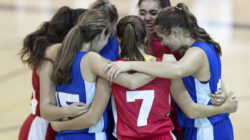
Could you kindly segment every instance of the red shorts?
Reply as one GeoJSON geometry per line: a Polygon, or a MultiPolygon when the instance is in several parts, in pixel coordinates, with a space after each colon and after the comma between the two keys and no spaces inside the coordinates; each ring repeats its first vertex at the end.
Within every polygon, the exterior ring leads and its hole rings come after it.
{"type": "Polygon", "coordinates": [[[173,132],[168,132],[162,135],[156,136],[154,136],[150,137],[150,136],[146,138],[121,138],[121,140],[136,140],[140,139],[147,140],[176,140],[176,137],[171,133],[173,132]]]}

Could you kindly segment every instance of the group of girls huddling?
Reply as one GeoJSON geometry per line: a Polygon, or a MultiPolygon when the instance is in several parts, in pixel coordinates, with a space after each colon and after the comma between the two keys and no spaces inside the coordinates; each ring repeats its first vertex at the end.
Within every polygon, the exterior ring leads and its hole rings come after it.
{"type": "Polygon", "coordinates": [[[131,15],[123,17],[118,21],[118,13],[116,7],[107,0],[98,0],[87,9],[72,9],[66,6],[59,9],[50,21],[43,23],[39,29],[27,36],[24,40],[23,47],[19,52],[22,61],[30,66],[33,71],[32,78],[33,90],[31,102],[32,112],[25,121],[19,133],[19,140],[61,140],[68,139],[104,140],[109,139],[132,140],[140,139],[145,140],[234,140],[233,129],[229,118],[229,114],[237,111],[238,102],[231,92],[227,93],[221,77],[221,62],[220,58],[222,54],[220,45],[212,39],[206,31],[198,25],[196,18],[184,3],[179,3],[175,6],[171,6],[169,0],[138,0],[139,16],[131,15]]]}

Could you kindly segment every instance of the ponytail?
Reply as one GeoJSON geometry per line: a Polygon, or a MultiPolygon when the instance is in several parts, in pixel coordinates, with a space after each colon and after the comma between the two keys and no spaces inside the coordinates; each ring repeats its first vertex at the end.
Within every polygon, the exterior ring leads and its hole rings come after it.
{"type": "Polygon", "coordinates": [[[81,50],[83,39],[82,34],[80,30],[77,26],[76,26],[72,28],[66,36],[64,41],[63,42],[61,49],[58,51],[54,65],[54,70],[52,76],[52,80],[53,82],[58,84],[62,84],[63,82],[70,83],[72,79],[70,75],[70,74],[72,67],[72,66],[76,53],[81,50]]]}
{"type": "Polygon", "coordinates": [[[178,8],[182,9],[182,10],[184,14],[185,19],[187,23],[188,28],[192,37],[198,41],[201,41],[211,43],[214,45],[214,48],[217,54],[222,55],[221,48],[219,44],[213,40],[210,36],[205,30],[206,29],[201,28],[198,24],[196,19],[194,15],[191,13],[190,12],[188,8],[185,4],[181,3],[178,3],[177,6],[178,8]]]}
{"type": "Polygon", "coordinates": [[[121,47],[121,52],[120,57],[124,57],[128,59],[128,61],[145,61],[144,57],[141,53],[139,49],[140,46],[144,45],[144,42],[146,35],[145,25],[143,23],[138,17],[134,16],[126,16],[120,20],[117,26],[117,35],[121,40],[120,49],[121,47]]]}
{"type": "Polygon", "coordinates": [[[139,45],[136,41],[138,40],[136,36],[135,29],[134,31],[133,26],[132,24],[134,23],[127,23],[127,24],[124,30],[123,37],[121,43],[121,52],[120,56],[123,57],[127,57],[128,61],[143,61],[145,60],[143,56],[140,52],[137,45],[139,45]]]}
{"type": "Polygon", "coordinates": [[[83,16],[81,15],[79,20],[78,25],[76,25],[69,31],[64,40],[61,47],[58,52],[54,64],[54,70],[52,76],[52,80],[55,84],[70,83],[72,79],[71,75],[70,75],[72,67],[72,65],[75,59],[76,54],[81,50],[82,50],[83,43],[87,43],[90,42],[92,47],[96,43],[92,43],[91,41],[107,27],[109,26],[109,22],[106,19],[105,15],[101,12],[97,10],[89,10],[85,12],[83,16]]]}

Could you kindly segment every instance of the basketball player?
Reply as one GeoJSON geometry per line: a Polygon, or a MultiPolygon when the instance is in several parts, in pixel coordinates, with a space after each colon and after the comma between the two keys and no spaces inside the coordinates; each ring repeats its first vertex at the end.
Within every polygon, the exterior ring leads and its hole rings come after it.
{"type": "MultiPolygon", "coordinates": [[[[69,32],[63,42],[62,46],[59,50],[54,65],[54,71],[52,76],[53,82],[57,84],[56,88],[58,100],[58,105],[62,107],[75,102],[82,102],[86,104],[91,104],[88,112],[76,118],[67,120],[61,122],[57,121],[52,122],[54,130],[60,131],[55,139],[107,139],[106,131],[107,127],[107,111],[106,107],[109,99],[110,94],[109,87],[106,80],[100,79],[98,80],[101,84],[103,91],[95,95],[95,90],[99,90],[96,86],[97,76],[108,78],[103,74],[102,70],[108,61],[95,52],[100,52],[105,44],[106,44],[111,33],[111,25],[105,14],[99,10],[90,10],[85,12],[79,21],[78,25],[73,27],[69,32]]],[[[116,82],[128,88],[137,88],[149,81],[153,78],[141,73],[131,75],[126,73],[117,78],[116,82]],[[131,80],[136,75],[142,78],[137,80],[131,80]],[[134,84],[136,82],[139,84],[134,84]]]]}
{"type": "MultiPolygon", "coordinates": [[[[114,113],[116,120],[116,132],[119,139],[131,139],[129,140],[138,139],[175,139],[171,134],[171,130],[173,130],[173,126],[171,120],[168,116],[170,109],[168,100],[170,88],[170,80],[168,79],[157,78],[148,84],[135,90],[130,90],[117,84],[112,83],[112,91],[115,101],[115,108],[117,109],[117,113],[114,113]]],[[[148,55],[144,52],[144,42],[146,35],[145,27],[142,21],[138,17],[132,16],[127,16],[120,20],[117,26],[117,34],[119,39],[121,50],[121,57],[120,61],[136,61],[134,60],[147,61],[154,58],[148,55]]],[[[231,112],[235,111],[236,103],[231,101],[231,99],[227,100],[226,99],[226,103],[219,107],[213,106],[205,106],[194,103],[188,95],[186,89],[185,91],[182,84],[175,82],[171,85],[172,87],[172,92],[175,96],[177,101],[181,106],[185,113],[194,118],[198,118],[205,117],[227,112],[231,112]],[[185,105],[181,104],[185,99],[185,105]],[[179,90],[180,87],[183,90],[179,90]],[[201,113],[194,113],[199,112],[201,113]]]]}
{"type": "MultiPolygon", "coordinates": [[[[167,140],[171,140],[175,139],[171,132],[173,129],[173,125],[171,119],[168,115],[170,111],[169,101],[169,97],[170,87],[171,83],[169,79],[156,78],[151,82],[146,85],[135,90],[130,90],[118,84],[112,83],[111,87],[114,99],[112,103],[114,103],[113,106],[114,117],[116,121],[116,127],[114,135],[116,135],[118,139],[125,140],[133,140],[137,139],[152,140],[162,139],[167,140]]],[[[119,61],[152,61],[156,61],[156,58],[150,55],[147,55],[144,50],[145,48],[144,41],[146,37],[146,33],[145,27],[143,21],[139,17],[135,16],[126,16],[120,20],[117,26],[117,34],[120,44],[121,52],[119,61]]],[[[157,58],[157,61],[161,60],[157,58]]]]}
{"type": "MultiPolygon", "coordinates": [[[[42,64],[45,62],[50,61],[46,55],[47,50],[52,46],[57,43],[61,43],[64,37],[69,30],[75,23],[79,15],[85,11],[84,9],[77,9],[73,10],[68,7],[64,6],[57,11],[50,21],[44,23],[39,29],[32,33],[27,36],[24,40],[23,48],[21,49],[19,53],[21,57],[22,62],[29,65],[33,71],[32,76],[32,80],[33,90],[31,102],[31,113],[25,121],[22,126],[19,133],[19,140],[29,140],[34,139],[45,140],[54,140],[56,133],[52,129],[48,121],[41,117],[40,106],[40,84],[42,78],[39,71],[43,68],[42,64]]],[[[75,104],[68,107],[62,108],[66,110],[68,109],[72,111],[66,115],[71,116],[78,113],[82,108],[75,105],[75,104]]]]}
{"type": "MultiPolygon", "coordinates": [[[[63,114],[68,114],[72,111],[68,110],[62,110],[56,106],[51,106],[51,104],[55,101],[54,88],[54,83],[50,80],[51,74],[53,70],[53,66],[52,63],[48,62],[49,63],[44,63],[44,68],[41,73],[42,73],[43,77],[44,80],[40,83],[42,87],[41,90],[41,102],[44,104],[41,106],[42,116],[45,118],[51,121],[53,120],[57,120],[66,116],[63,114]],[[61,112],[64,112],[61,116],[60,113],[61,112]]],[[[113,35],[114,29],[114,28],[118,19],[118,16],[117,11],[114,5],[108,3],[100,2],[96,2],[92,5],[91,9],[97,9],[103,12],[106,16],[106,17],[110,22],[112,29],[112,34],[110,34],[110,37],[105,47],[101,50],[100,54],[107,59],[111,60],[112,61],[117,59],[118,57],[119,45],[114,34],[113,35]]],[[[51,48],[48,52],[48,57],[53,61],[54,61],[58,50],[61,46],[62,45],[58,45],[56,46],[51,48]]],[[[110,131],[108,134],[109,139],[113,138],[111,134],[113,126],[111,122],[113,122],[112,118],[112,114],[111,105],[109,111],[108,109],[109,115],[109,120],[108,131],[110,131]]],[[[82,110],[76,114],[74,115],[77,116],[86,111],[87,111],[88,107],[84,108],[83,107],[84,103],[72,103],[82,107],[81,108],[82,110]]],[[[102,86],[97,86],[100,87],[102,86]]]]}
{"type": "MultiPolygon", "coordinates": [[[[139,16],[143,21],[146,27],[147,35],[147,41],[146,46],[147,44],[146,50],[145,48],[146,53],[156,57],[161,58],[163,57],[163,54],[173,54],[178,61],[180,58],[180,56],[179,52],[174,52],[167,46],[163,46],[160,39],[156,34],[154,30],[154,22],[159,12],[164,8],[171,6],[170,1],[168,0],[139,0],[138,4],[137,5],[139,9],[139,16]]],[[[175,101],[170,97],[171,110],[170,111],[170,116],[174,126],[173,135],[174,133],[178,140],[183,140],[183,136],[181,127],[178,125],[177,118],[177,107],[175,101]]]]}
{"type": "MultiPolygon", "coordinates": [[[[193,14],[189,12],[188,8],[185,4],[179,3],[176,7],[167,8],[160,12],[155,22],[155,30],[158,36],[162,39],[162,43],[168,45],[173,51],[177,51],[181,49],[186,49],[184,56],[176,63],[156,62],[145,63],[143,62],[115,62],[108,65],[104,70],[108,70],[109,79],[115,79],[118,74],[124,71],[133,70],[145,73],[159,77],[175,79],[184,78],[181,80],[173,80],[173,85],[183,83],[191,96],[193,101],[200,104],[209,105],[211,104],[209,93],[214,93],[221,88],[221,63],[220,59],[221,51],[220,45],[211,38],[204,29],[198,26],[196,19],[193,14]]],[[[200,112],[196,111],[188,115],[184,113],[186,111],[182,109],[178,111],[179,117],[178,116],[179,124],[183,127],[184,139],[205,140],[215,139],[226,140],[233,140],[233,129],[229,117],[229,112],[227,113],[214,116],[215,114],[210,117],[205,117],[206,112],[200,112]],[[194,114],[200,114],[202,113],[205,118],[199,119],[194,119],[194,114]]],[[[173,94],[172,94],[180,108],[187,106],[186,101],[178,103],[179,94],[173,94]]],[[[236,103],[236,108],[231,112],[235,112],[237,108],[237,100],[233,97],[231,92],[228,97],[231,101],[236,103]]],[[[186,88],[174,86],[172,88],[178,93],[179,93],[186,88]]]]}

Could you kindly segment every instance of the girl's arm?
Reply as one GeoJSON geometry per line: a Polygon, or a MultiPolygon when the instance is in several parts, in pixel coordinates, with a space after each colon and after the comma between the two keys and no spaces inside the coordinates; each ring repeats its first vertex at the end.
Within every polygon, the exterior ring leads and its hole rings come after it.
{"type": "MultiPolygon", "coordinates": [[[[133,90],[145,85],[152,81],[155,77],[146,74],[140,73],[135,73],[131,74],[125,73],[120,73],[117,78],[111,81],[113,82],[129,89],[133,90]]],[[[106,65],[110,62],[98,54],[93,52],[90,52],[85,56],[89,58],[85,60],[88,60],[89,65],[91,65],[92,71],[98,75],[99,76],[105,79],[108,79],[108,77],[104,72],[103,70],[106,65]]]]}
{"type": "Polygon", "coordinates": [[[212,116],[219,114],[226,113],[231,113],[236,112],[238,104],[238,101],[234,98],[232,97],[232,93],[230,93],[225,102],[225,103],[220,106],[208,105],[203,105],[195,103],[191,98],[189,94],[185,88],[181,79],[175,79],[177,80],[172,80],[171,88],[171,92],[174,99],[178,105],[187,116],[192,119],[198,118],[202,118],[212,116]]]}
{"type": "MultiPolygon", "coordinates": [[[[81,62],[86,64],[84,65],[89,67],[91,72],[95,73],[96,75],[100,76],[97,81],[97,85],[96,92],[94,99],[87,113],[84,114],[76,118],[70,120],[64,121],[52,121],[51,124],[54,130],[58,131],[69,130],[79,130],[84,129],[97,124],[104,111],[109,100],[110,94],[110,86],[108,82],[102,78],[106,78],[106,76],[103,72],[103,69],[106,63],[107,65],[109,62],[98,54],[93,52],[88,52],[84,57],[84,61],[81,62]]],[[[115,82],[120,83],[126,85],[131,88],[136,88],[135,85],[142,85],[143,82],[139,80],[144,80],[143,77],[148,77],[146,78],[153,80],[152,76],[150,76],[142,74],[129,74],[125,73],[120,75],[115,82]],[[133,79],[135,78],[134,77],[130,75],[139,75],[137,79],[133,79]]]]}
{"type": "Polygon", "coordinates": [[[196,47],[192,47],[194,48],[189,48],[185,53],[185,54],[179,61],[175,63],[163,62],[141,62],[137,61],[123,62],[113,62],[107,65],[106,65],[104,70],[107,74],[110,79],[116,79],[116,78],[121,72],[125,72],[131,70],[132,70],[148,74],[157,77],[173,79],[177,79],[194,74],[197,70],[199,70],[202,65],[203,61],[203,58],[205,58],[205,52],[200,49],[196,47]]]}
{"type": "Polygon", "coordinates": [[[97,124],[101,117],[108,103],[110,96],[110,89],[109,82],[101,78],[98,78],[97,83],[96,93],[94,97],[93,101],[88,111],[84,114],[80,116],[70,120],[64,121],[52,121],[51,124],[53,128],[55,131],[72,130],[79,130],[91,127],[92,126],[97,124]]]}
{"type": "Polygon", "coordinates": [[[53,69],[53,64],[49,61],[43,61],[39,68],[38,72],[40,85],[40,108],[41,116],[46,119],[49,120],[56,120],[61,119],[67,117],[74,117],[78,116],[83,113],[87,111],[88,107],[82,103],[76,103],[69,105],[71,106],[63,107],[58,107],[56,103],[56,95],[55,86],[51,80],[50,79],[53,69]]]}
{"type": "Polygon", "coordinates": [[[53,63],[51,63],[55,60],[57,53],[58,50],[61,46],[61,44],[54,44],[47,48],[45,54],[45,58],[52,61],[43,61],[40,65],[38,71],[40,87],[40,108],[41,116],[46,119],[49,120],[56,120],[61,119],[67,117],[75,117],[80,115],[88,110],[88,106],[82,103],[74,103],[69,106],[65,107],[58,107],[56,103],[56,95],[55,86],[51,80],[51,75],[53,71],[53,63]]]}

